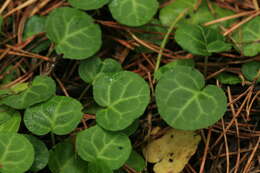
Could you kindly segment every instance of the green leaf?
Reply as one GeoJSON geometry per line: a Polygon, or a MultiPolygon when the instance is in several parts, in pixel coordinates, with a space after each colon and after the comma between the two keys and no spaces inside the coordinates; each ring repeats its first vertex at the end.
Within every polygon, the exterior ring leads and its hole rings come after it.
{"type": "Polygon", "coordinates": [[[98,9],[102,7],[108,3],[109,3],[110,0],[68,0],[69,3],[74,7],[79,9],[88,10],[98,9]]]}
{"type": "Polygon", "coordinates": [[[76,145],[77,151],[81,158],[85,160],[90,162],[94,162],[97,160],[101,160],[106,164],[113,170],[120,168],[126,161],[130,155],[131,151],[131,145],[130,141],[126,135],[122,133],[111,132],[103,130],[103,129],[98,126],[95,126],[78,133],[76,140],[76,145]]]}
{"type": "Polygon", "coordinates": [[[173,69],[174,67],[179,66],[185,66],[194,67],[195,65],[195,63],[193,59],[178,59],[172,62],[168,63],[165,65],[161,67],[155,72],[155,76],[154,76],[156,80],[158,80],[162,77],[164,73],[173,69]]]}
{"type": "Polygon", "coordinates": [[[15,133],[11,133],[1,132],[0,135],[0,172],[3,173],[22,173],[28,170],[32,164],[34,159],[34,150],[32,145],[23,135],[15,133]]]}
{"type": "MultiPolygon", "coordinates": [[[[211,3],[214,14],[213,13],[209,8],[207,3],[204,1],[203,2],[198,9],[199,10],[193,11],[190,13],[189,14],[190,18],[185,18],[182,20],[186,23],[195,24],[203,24],[210,21],[220,18],[233,15],[234,13],[233,11],[222,8],[221,8],[217,5],[215,3],[211,3]]],[[[234,20],[227,20],[208,26],[211,28],[216,28],[216,29],[220,26],[229,27],[232,22],[234,22],[234,20]]]]}
{"type": "Polygon", "coordinates": [[[142,172],[146,166],[146,163],[143,157],[135,151],[133,149],[131,153],[131,154],[127,161],[126,160],[126,165],[127,165],[132,168],[137,172],[142,172]]]}
{"type": "Polygon", "coordinates": [[[108,167],[106,163],[105,163],[101,160],[95,160],[97,161],[90,162],[88,165],[88,171],[86,172],[91,173],[113,173],[113,171],[108,167]]]}
{"type": "MultiPolygon", "coordinates": [[[[241,70],[243,74],[246,78],[247,80],[252,81],[256,78],[258,73],[260,69],[260,62],[256,61],[251,61],[253,62],[250,62],[243,64],[241,70]]],[[[257,82],[260,82],[260,77],[258,77],[257,82]]]]}
{"type": "Polygon", "coordinates": [[[113,59],[108,58],[102,61],[99,57],[93,57],[80,62],[80,66],[79,64],[79,75],[81,79],[88,83],[93,83],[97,77],[104,73],[112,73],[122,71],[122,68],[120,63],[113,59]]]}
{"type": "Polygon", "coordinates": [[[101,40],[101,31],[99,25],[95,24],[91,16],[90,16],[84,12],[72,8],[66,7],[61,7],[63,8],[58,8],[52,11],[47,18],[46,25],[46,29],[48,38],[56,44],[55,50],[59,54],[64,54],[64,58],[75,59],[84,59],[90,57],[94,54],[100,49],[102,41],[101,40]]]}
{"type": "Polygon", "coordinates": [[[145,24],[149,22],[153,17],[156,13],[159,6],[159,3],[155,0],[141,0],[143,1],[137,0],[112,0],[112,1],[109,5],[110,12],[112,13],[113,18],[119,22],[119,23],[130,26],[140,26],[145,24]]]}
{"type": "Polygon", "coordinates": [[[62,142],[53,147],[50,151],[50,154],[49,161],[48,165],[52,173],[86,173],[88,168],[88,163],[79,158],[79,156],[75,153],[74,148],[74,146],[69,142],[62,142]]]}
{"type": "MultiPolygon", "coordinates": [[[[158,46],[160,46],[165,34],[167,33],[167,28],[161,25],[161,22],[157,19],[153,19],[150,23],[140,27],[136,28],[136,29],[141,31],[134,34],[139,38],[146,41],[154,44],[158,46]]],[[[141,45],[141,46],[136,48],[135,50],[138,52],[143,52],[147,53],[148,52],[152,52],[151,50],[141,45]]]]}
{"type": "Polygon", "coordinates": [[[29,135],[25,135],[25,136],[30,142],[33,146],[35,153],[35,158],[33,163],[30,169],[31,171],[36,172],[43,169],[47,165],[49,158],[49,152],[45,144],[40,140],[33,136],[29,135]]]}
{"type": "Polygon", "coordinates": [[[33,17],[29,18],[28,22],[26,23],[25,28],[23,34],[24,34],[23,37],[24,40],[42,32],[45,32],[45,25],[46,17],[40,16],[31,16],[33,17]]]}
{"type": "Polygon", "coordinates": [[[188,12],[193,12],[191,11],[195,8],[197,1],[198,0],[174,0],[176,1],[172,1],[172,3],[162,8],[160,11],[159,17],[162,24],[168,26],[170,26],[172,23],[179,15],[181,13],[187,9],[188,9],[188,12]]]}
{"type": "Polygon", "coordinates": [[[24,119],[24,123],[28,130],[37,135],[44,135],[50,132],[59,135],[64,135],[69,133],[75,129],[80,122],[83,115],[82,111],[81,111],[83,107],[80,102],[72,98],[63,96],[55,96],[46,102],[27,108],[25,112],[24,119]]]}
{"type": "Polygon", "coordinates": [[[260,16],[258,16],[256,17],[245,24],[234,34],[233,38],[237,44],[238,47],[237,48],[246,56],[253,56],[257,55],[260,51],[260,42],[259,44],[260,38],[260,16]]]}
{"type": "Polygon", "coordinates": [[[18,132],[20,126],[21,118],[20,113],[9,107],[5,106],[0,106],[0,132],[18,132]]]}
{"type": "Polygon", "coordinates": [[[216,78],[218,80],[223,84],[235,85],[240,83],[242,82],[240,78],[238,76],[231,73],[225,72],[223,72],[219,74],[216,78]]]}
{"type": "Polygon", "coordinates": [[[184,24],[186,25],[182,25],[177,29],[175,37],[177,43],[185,50],[191,53],[196,55],[209,56],[213,53],[216,53],[226,51],[230,49],[232,49],[231,48],[230,44],[225,43],[225,38],[215,29],[203,27],[199,25],[188,25],[184,24]]]}
{"type": "Polygon", "coordinates": [[[124,129],[119,132],[121,132],[127,135],[128,136],[130,136],[135,133],[139,126],[139,119],[138,119],[134,121],[131,125],[124,129]]]}
{"type": "Polygon", "coordinates": [[[11,95],[3,98],[2,103],[16,109],[24,109],[35,104],[45,101],[54,95],[56,89],[56,85],[53,79],[49,77],[45,76],[38,76],[36,77],[35,77],[30,87],[22,92],[18,94],[14,95],[11,95]]]}
{"type": "Polygon", "coordinates": [[[207,127],[213,124],[221,118],[224,114],[226,110],[227,104],[227,99],[222,89],[217,87],[213,85],[209,85],[205,87],[205,83],[203,75],[197,70],[193,68],[189,67],[181,66],[177,66],[170,71],[166,72],[160,79],[156,87],[155,93],[156,97],[156,103],[160,114],[163,119],[171,126],[177,129],[186,130],[194,130],[207,127]]]}
{"type": "Polygon", "coordinates": [[[94,83],[93,88],[94,98],[97,103],[104,108],[97,112],[96,116],[96,120],[99,125],[108,130],[115,131],[124,129],[130,125],[134,121],[143,114],[149,102],[150,98],[150,94],[149,87],[142,77],[132,72],[124,71],[109,75],[103,75],[98,78],[94,83]]]}

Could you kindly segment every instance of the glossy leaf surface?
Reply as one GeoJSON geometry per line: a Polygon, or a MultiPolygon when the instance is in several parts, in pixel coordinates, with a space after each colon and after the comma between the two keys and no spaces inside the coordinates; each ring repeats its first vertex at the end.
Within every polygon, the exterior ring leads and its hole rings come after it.
{"type": "Polygon", "coordinates": [[[80,9],[86,10],[90,10],[97,9],[102,7],[110,1],[108,0],[68,0],[69,3],[74,7],[80,9]]]}
{"type": "Polygon", "coordinates": [[[120,168],[126,161],[128,158],[131,152],[131,145],[130,141],[126,135],[122,133],[111,132],[103,130],[102,128],[98,126],[94,126],[78,133],[76,140],[76,145],[77,151],[81,158],[85,160],[90,162],[94,162],[97,160],[101,160],[111,168],[112,170],[120,168]]]}
{"type": "Polygon", "coordinates": [[[83,107],[80,102],[72,98],[63,96],[54,96],[48,101],[26,109],[24,117],[24,123],[28,130],[37,135],[44,135],[50,132],[59,135],[64,135],[69,133],[75,129],[80,122],[83,115],[82,110],[83,107]]]}
{"type": "Polygon", "coordinates": [[[97,103],[104,108],[97,112],[96,117],[97,123],[104,128],[108,130],[115,131],[124,129],[127,127],[135,120],[143,114],[149,102],[150,98],[150,93],[148,84],[138,75],[132,72],[123,71],[110,75],[103,75],[98,78],[94,83],[93,90],[94,94],[94,98],[97,103]]]}
{"type": "Polygon", "coordinates": [[[61,7],[63,8],[58,8],[54,10],[48,15],[46,23],[46,27],[47,35],[50,40],[56,44],[55,50],[59,54],[64,54],[64,58],[75,59],[84,59],[89,57],[96,53],[100,49],[101,45],[101,31],[99,26],[93,22],[92,17],[82,11],[75,9],[67,7],[61,7]]]}
{"type": "Polygon", "coordinates": [[[15,133],[11,133],[1,132],[0,135],[0,172],[3,173],[22,173],[28,170],[31,166],[33,162],[34,158],[34,150],[32,145],[28,140],[27,138],[20,134],[15,133]]]}
{"type": "Polygon", "coordinates": [[[223,90],[213,85],[204,86],[205,84],[203,75],[199,71],[194,69],[190,67],[178,66],[172,70],[165,73],[158,83],[155,90],[156,98],[156,103],[158,107],[159,112],[162,118],[171,126],[177,129],[188,130],[194,130],[207,127],[213,124],[221,118],[224,114],[226,110],[227,104],[227,99],[223,90]]]}
{"type": "Polygon", "coordinates": [[[159,6],[159,3],[155,0],[112,0],[112,1],[109,5],[110,12],[112,13],[113,18],[119,22],[119,23],[130,26],[140,26],[145,24],[149,22],[153,17],[156,13],[159,6]]]}

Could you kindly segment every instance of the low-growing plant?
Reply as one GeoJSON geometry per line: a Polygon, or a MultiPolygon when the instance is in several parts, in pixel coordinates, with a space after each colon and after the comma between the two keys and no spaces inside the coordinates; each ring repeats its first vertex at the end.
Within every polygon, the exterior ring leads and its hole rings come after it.
{"type": "MultiPolygon", "coordinates": [[[[41,52],[53,43],[56,55],[62,55],[63,59],[79,60],[78,74],[86,86],[91,87],[90,94],[98,109],[95,109],[95,120],[90,128],[78,129],[80,123],[84,116],[84,109],[86,105],[79,100],[68,96],[59,96],[56,91],[56,82],[45,74],[35,76],[31,82],[18,84],[0,92],[0,173],[20,173],[28,171],[38,172],[48,166],[52,173],[76,172],[81,173],[111,173],[119,170],[125,163],[140,172],[145,169],[145,160],[134,150],[129,136],[135,132],[139,125],[139,119],[146,114],[146,109],[154,100],[160,116],[170,127],[182,130],[196,130],[209,127],[218,121],[225,113],[227,109],[227,99],[223,89],[213,84],[207,84],[203,75],[195,66],[196,59],[177,60],[167,64],[155,70],[153,78],[156,84],[155,91],[151,90],[147,81],[138,74],[124,70],[119,62],[110,58],[103,59],[96,55],[102,47],[102,29],[88,11],[107,7],[113,18],[119,23],[135,29],[139,27],[150,32],[163,31],[171,33],[171,29],[160,25],[177,27],[174,37],[177,44],[184,50],[198,57],[207,57],[222,52],[228,51],[233,47],[218,30],[218,25],[211,27],[202,26],[201,23],[232,14],[232,12],[216,7],[216,16],[211,15],[206,17],[202,22],[199,18],[203,14],[210,14],[208,7],[204,5],[195,12],[194,11],[196,0],[183,1],[179,0],[161,9],[159,13],[160,20],[154,19],[159,9],[159,2],[155,0],[90,0],[86,1],[74,0],[67,0],[71,7],[58,7],[46,16],[32,16],[26,24],[23,39],[25,40],[44,32],[49,40],[31,51],[41,52]],[[48,151],[47,147],[42,139],[50,134],[52,148],[48,151]],[[19,132],[22,122],[27,129],[19,132]],[[21,134],[28,130],[32,135],[21,134]],[[179,21],[173,21],[179,17],[179,21]],[[154,25],[145,26],[149,23],[154,25]],[[189,15],[189,19],[184,17],[189,15]],[[184,15],[180,17],[180,13],[184,15]]],[[[258,38],[252,39],[248,27],[252,25],[257,27],[256,19],[242,28],[242,40],[233,46],[238,50],[242,47],[241,51],[247,55],[256,55],[259,51],[255,42],[250,44],[246,41],[254,41],[258,38]],[[246,47],[242,46],[245,41],[246,47]]],[[[257,76],[260,66],[258,62],[250,62],[242,66],[242,71],[247,80],[253,81],[257,76]]],[[[216,79],[225,84],[236,84],[241,83],[241,79],[226,74],[216,79]]],[[[168,39],[166,35],[156,41],[149,39],[149,33],[143,34],[139,36],[158,45],[163,49],[168,39]]],[[[252,26],[253,32],[260,36],[259,30],[252,26]]],[[[239,33],[236,34],[235,40],[239,38],[239,33]]],[[[160,65],[160,57],[156,61],[160,65]]],[[[0,26],[2,23],[2,18],[0,18],[0,26]]]]}

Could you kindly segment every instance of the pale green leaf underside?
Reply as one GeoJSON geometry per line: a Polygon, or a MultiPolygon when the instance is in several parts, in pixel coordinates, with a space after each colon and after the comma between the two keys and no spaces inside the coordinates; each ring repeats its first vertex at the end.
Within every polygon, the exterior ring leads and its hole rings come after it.
{"type": "MultiPolygon", "coordinates": [[[[251,61],[253,62],[250,62],[243,64],[241,70],[243,74],[246,78],[247,80],[252,81],[256,78],[258,73],[260,69],[260,62],[256,61],[251,61]]],[[[257,82],[260,82],[260,78],[258,78],[257,82]]]]}
{"type": "Polygon", "coordinates": [[[81,158],[87,161],[92,162],[96,161],[97,160],[101,160],[106,164],[113,170],[120,168],[126,161],[128,158],[131,152],[131,145],[130,141],[126,135],[122,133],[111,132],[103,130],[100,126],[95,126],[78,133],[76,140],[76,145],[77,151],[81,158]]]}
{"type": "Polygon", "coordinates": [[[98,76],[104,73],[112,73],[122,71],[122,68],[120,63],[113,59],[109,58],[103,60],[103,61],[98,57],[92,57],[81,62],[79,66],[79,75],[81,79],[88,83],[93,83],[98,76]]]}
{"type": "Polygon", "coordinates": [[[2,103],[16,109],[24,109],[37,103],[38,103],[42,102],[48,99],[55,94],[56,89],[56,85],[53,79],[49,77],[45,76],[38,76],[34,78],[30,87],[24,91],[20,93],[15,95],[11,95],[6,97],[2,100],[2,103]]]}
{"type": "Polygon", "coordinates": [[[109,75],[101,75],[94,83],[93,89],[94,97],[95,101],[104,108],[98,111],[96,115],[96,119],[98,124],[104,128],[108,130],[115,131],[124,129],[127,127],[135,120],[143,114],[149,102],[150,98],[150,94],[149,87],[142,77],[132,72],[124,71],[109,75]]]}
{"type": "Polygon", "coordinates": [[[171,126],[177,129],[188,130],[194,130],[207,127],[213,124],[221,118],[224,114],[226,110],[227,104],[227,100],[225,94],[223,90],[213,85],[203,86],[205,85],[203,75],[199,71],[194,69],[190,67],[179,66],[170,71],[166,72],[157,84],[155,92],[156,96],[156,103],[158,107],[159,112],[163,119],[171,126]]]}
{"type": "Polygon", "coordinates": [[[42,141],[35,137],[31,135],[25,135],[25,136],[30,142],[33,146],[35,153],[35,158],[33,163],[30,169],[32,171],[36,172],[42,169],[47,165],[49,158],[49,152],[46,146],[42,141]]]}
{"type": "Polygon", "coordinates": [[[0,132],[17,132],[19,130],[21,119],[20,113],[17,111],[16,111],[13,109],[6,106],[0,106],[0,132]]]}
{"type": "Polygon", "coordinates": [[[72,98],[63,96],[54,96],[48,101],[26,109],[24,117],[24,122],[28,130],[37,135],[44,135],[50,132],[59,135],[64,135],[69,133],[75,129],[80,122],[83,114],[81,111],[83,107],[80,102],[72,98]]]}
{"type": "Polygon", "coordinates": [[[76,154],[74,150],[74,146],[69,142],[62,142],[54,146],[50,151],[50,156],[48,166],[52,172],[53,173],[86,173],[87,171],[88,166],[87,162],[84,161],[80,159],[78,155],[76,154]]]}
{"type": "Polygon", "coordinates": [[[175,39],[178,44],[185,50],[191,53],[196,55],[209,56],[213,53],[216,53],[226,51],[230,49],[232,47],[228,44],[224,42],[225,38],[215,29],[203,27],[199,25],[194,25],[182,24],[177,30],[175,35],[175,39]]]}
{"type": "Polygon", "coordinates": [[[29,169],[33,162],[34,158],[34,150],[32,144],[23,135],[15,133],[11,133],[1,132],[0,135],[0,172],[3,173],[21,173],[25,172],[29,169]]]}
{"type": "Polygon", "coordinates": [[[95,24],[92,17],[82,11],[75,9],[67,7],[58,8],[51,12],[47,18],[46,25],[46,29],[48,38],[56,44],[55,50],[60,54],[64,54],[64,58],[75,59],[84,59],[89,57],[96,53],[100,49],[101,45],[101,31],[99,25],[95,24]]]}
{"type": "Polygon", "coordinates": [[[149,22],[153,17],[156,13],[159,6],[159,3],[155,0],[112,0],[112,1],[109,5],[110,12],[112,13],[113,18],[119,22],[119,23],[130,26],[140,26],[145,24],[149,22]]]}
{"type": "Polygon", "coordinates": [[[74,7],[80,9],[86,10],[90,10],[97,9],[102,7],[106,4],[109,3],[109,0],[68,0],[69,3],[74,7]]]}
{"type": "Polygon", "coordinates": [[[260,51],[260,42],[259,44],[260,38],[260,16],[258,16],[251,20],[247,23],[243,25],[242,25],[241,29],[237,31],[234,35],[234,38],[238,45],[238,47],[242,52],[245,56],[253,56],[257,55],[260,51]]]}

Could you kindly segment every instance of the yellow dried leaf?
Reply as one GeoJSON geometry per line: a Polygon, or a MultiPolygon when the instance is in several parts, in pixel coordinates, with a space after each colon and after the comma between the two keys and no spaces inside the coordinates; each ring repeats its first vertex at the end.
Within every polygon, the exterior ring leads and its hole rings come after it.
{"type": "Polygon", "coordinates": [[[143,151],[144,156],[148,162],[155,163],[154,168],[155,173],[178,173],[182,171],[182,170],[188,162],[190,158],[196,151],[199,141],[200,143],[201,137],[193,131],[184,131],[172,129],[171,129],[165,133],[166,134],[161,137],[153,141],[146,146],[143,151]]]}

